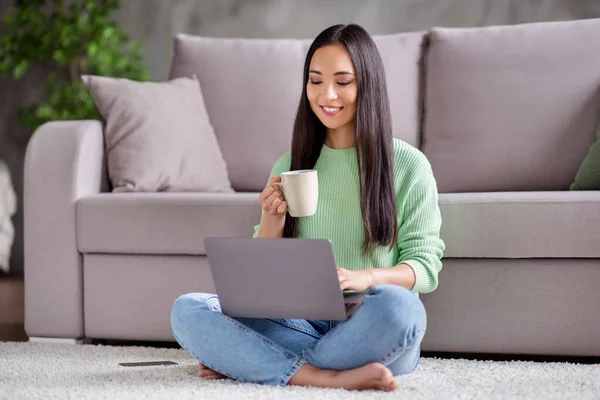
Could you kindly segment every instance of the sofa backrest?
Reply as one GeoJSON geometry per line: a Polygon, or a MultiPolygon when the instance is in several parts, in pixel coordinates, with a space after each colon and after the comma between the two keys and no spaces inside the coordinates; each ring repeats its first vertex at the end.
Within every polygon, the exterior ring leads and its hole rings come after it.
{"type": "MultiPolygon", "coordinates": [[[[226,162],[233,188],[238,191],[259,191],[264,188],[273,165],[279,157],[290,150],[293,123],[301,93],[303,63],[312,40],[248,39],[231,39],[209,38],[180,34],[175,37],[174,53],[170,73],[171,78],[195,74],[199,80],[209,116],[226,162]]],[[[415,33],[374,36],[384,63],[391,109],[394,136],[404,140],[415,146],[419,145],[420,128],[421,70],[422,53],[425,33],[415,33]]]]}
{"type": "Polygon", "coordinates": [[[581,163],[594,139],[600,116],[600,19],[460,29],[435,28],[429,34],[429,46],[426,56],[426,92],[422,150],[430,161],[441,192],[456,192],[566,190],[572,182],[581,163]]]}

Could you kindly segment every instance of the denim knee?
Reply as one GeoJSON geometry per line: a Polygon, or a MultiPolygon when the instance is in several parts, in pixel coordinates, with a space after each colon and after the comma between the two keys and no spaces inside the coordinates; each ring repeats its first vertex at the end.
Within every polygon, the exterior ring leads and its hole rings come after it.
{"type": "Polygon", "coordinates": [[[370,291],[365,303],[367,302],[381,313],[386,322],[387,326],[397,332],[409,333],[414,337],[408,339],[416,339],[420,335],[422,337],[426,329],[426,314],[425,309],[420,299],[411,291],[401,286],[389,284],[374,286],[370,291]]]}
{"type": "Polygon", "coordinates": [[[170,316],[172,330],[175,331],[177,327],[179,327],[180,323],[188,321],[197,313],[203,311],[216,311],[217,308],[220,309],[216,295],[201,293],[190,293],[179,296],[172,305],[170,316]]]}

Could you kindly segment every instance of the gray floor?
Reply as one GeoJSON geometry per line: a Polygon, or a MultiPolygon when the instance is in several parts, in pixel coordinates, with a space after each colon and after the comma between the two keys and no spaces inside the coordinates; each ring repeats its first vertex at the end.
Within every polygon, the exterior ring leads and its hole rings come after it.
{"type": "Polygon", "coordinates": [[[443,399],[513,399],[600,399],[600,364],[547,363],[516,361],[479,361],[460,359],[423,358],[417,370],[410,375],[398,377],[399,389],[393,393],[361,392],[291,387],[280,388],[226,381],[204,381],[196,376],[197,362],[181,349],[125,346],[35,344],[0,341],[0,399],[27,399],[72,398],[85,399],[128,398],[162,399],[166,398],[189,399],[226,399],[233,398],[256,399],[264,398],[307,399],[374,399],[378,398],[443,399]],[[176,366],[129,368],[119,366],[118,362],[148,361],[171,360],[177,362],[176,366]]]}

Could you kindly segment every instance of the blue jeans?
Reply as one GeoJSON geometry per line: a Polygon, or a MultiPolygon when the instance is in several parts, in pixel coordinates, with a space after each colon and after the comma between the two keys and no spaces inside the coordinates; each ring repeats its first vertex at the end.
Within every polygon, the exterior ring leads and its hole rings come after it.
{"type": "Polygon", "coordinates": [[[176,300],[171,310],[171,324],[174,337],[185,350],[207,367],[235,380],[273,385],[286,385],[291,377],[305,362],[320,369],[337,370],[354,369],[373,362],[383,363],[396,375],[411,373],[416,367],[420,357],[420,344],[426,329],[426,314],[423,304],[415,294],[405,288],[394,285],[379,285],[370,289],[363,302],[347,320],[343,321],[237,318],[232,318],[222,314],[217,296],[212,294],[194,293],[183,295],[176,300]]]}

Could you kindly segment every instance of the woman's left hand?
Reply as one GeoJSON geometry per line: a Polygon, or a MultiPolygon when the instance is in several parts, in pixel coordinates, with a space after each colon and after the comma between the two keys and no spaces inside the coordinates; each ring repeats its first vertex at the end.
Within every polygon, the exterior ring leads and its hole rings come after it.
{"type": "Polygon", "coordinates": [[[337,271],[340,284],[341,290],[349,290],[362,291],[368,289],[372,286],[373,280],[373,275],[369,270],[353,271],[342,268],[338,268],[337,271]]]}

